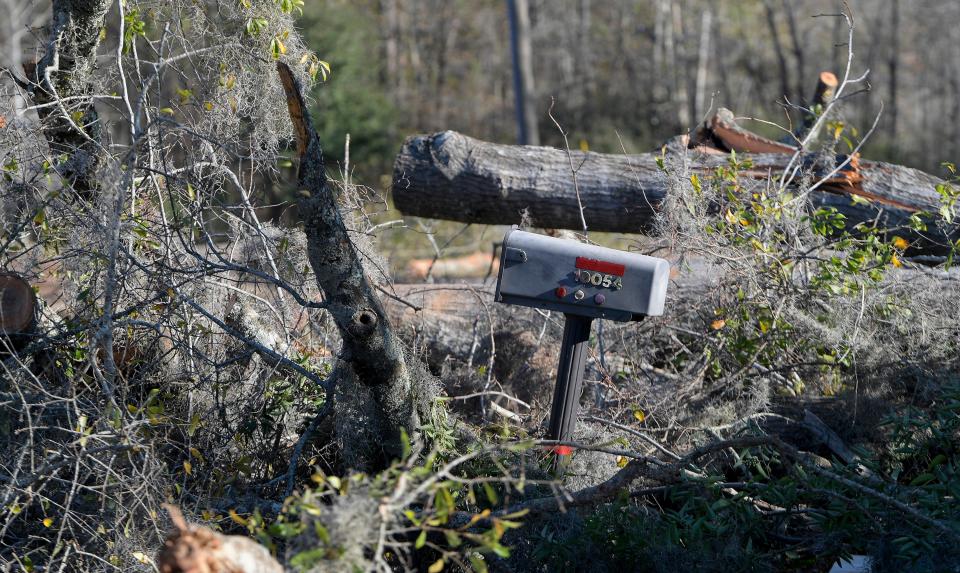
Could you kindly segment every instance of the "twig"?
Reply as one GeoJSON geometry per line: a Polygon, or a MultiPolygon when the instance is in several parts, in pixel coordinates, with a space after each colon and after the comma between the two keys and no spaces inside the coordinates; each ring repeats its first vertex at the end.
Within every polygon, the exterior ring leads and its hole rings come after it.
{"type": "Polygon", "coordinates": [[[576,195],[584,238],[588,235],[588,230],[587,223],[585,219],[583,204],[581,198],[578,176],[579,168],[574,165],[572,154],[569,145],[567,134],[563,129],[559,122],[555,118],[553,114],[553,110],[555,103],[555,99],[551,96],[551,104],[548,110],[548,115],[559,131],[564,141],[565,152],[567,157],[572,175],[574,188],[576,195]]]}

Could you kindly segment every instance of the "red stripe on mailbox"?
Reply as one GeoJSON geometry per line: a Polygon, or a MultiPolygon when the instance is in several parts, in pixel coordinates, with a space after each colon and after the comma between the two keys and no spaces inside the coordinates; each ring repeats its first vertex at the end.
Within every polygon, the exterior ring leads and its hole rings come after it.
{"type": "Polygon", "coordinates": [[[576,257],[576,268],[587,270],[624,277],[625,269],[625,265],[582,257],[576,257]]]}

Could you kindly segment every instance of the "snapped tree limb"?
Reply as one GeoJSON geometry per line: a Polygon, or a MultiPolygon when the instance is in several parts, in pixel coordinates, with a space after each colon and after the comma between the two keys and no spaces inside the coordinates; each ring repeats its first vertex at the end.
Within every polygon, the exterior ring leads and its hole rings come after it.
{"type": "Polygon", "coordinates": [[[299,82],[287,65],[279,61],[277,67],[287,98],[289,113],[295,129],[300,162],[298,176],[298,209],[307,239],[309,260],[320,288],[325,294],[327,308],[334,320],[343,339],[341,357],[354,376],[340,376],[337,393],[337,427],[348,465],[360,468],[374,468],[385,464],[401,453],[403,432],[415,438],[419,424],[414,397],[416,388],[399,340],[363,266],[361,255],[348,234],[334,189],[328,183],[319,139],[311,122],[299,82]]]}

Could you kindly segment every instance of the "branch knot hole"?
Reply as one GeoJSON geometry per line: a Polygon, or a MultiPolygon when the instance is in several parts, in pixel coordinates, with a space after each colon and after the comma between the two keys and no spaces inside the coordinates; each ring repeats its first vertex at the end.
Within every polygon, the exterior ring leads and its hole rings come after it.
{"type": "Polygon", "coordinates": [[[370,335],[375,329],[379,320],[377,315],[372,309],[363,309],[354,313],[351,319],[351,323],[348,329],[351,334],[357,337],[365,337],[370,335]]]}

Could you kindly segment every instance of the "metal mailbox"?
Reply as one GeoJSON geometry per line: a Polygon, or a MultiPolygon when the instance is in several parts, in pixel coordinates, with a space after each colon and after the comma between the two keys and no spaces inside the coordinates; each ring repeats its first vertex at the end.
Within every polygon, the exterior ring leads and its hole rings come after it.
{"type": "Polygon", "coordinates": [[[503,242],[496,294],[497,302],[547,309],[580,316],[621,321],[639,320],[646,316],[662,316],[669,275],[670,265],[666,260],[513,229],[507,232],[503,242]]]}
{"type": "MultiPolygon", "coordinates": [[[[596,318],[623,321],[640,320],[647,316],[662,316],[669,277],[670,265],[666,260],[512,229],[503,239],[495,300],[499,302],[564,312],[565,323],[547,438],[560,444],[572,438],[582,387],[591,323],[596,318]]],[[[553,460],[554,471],[561,474],[568,458],[557,455],[553,460]]]]}

